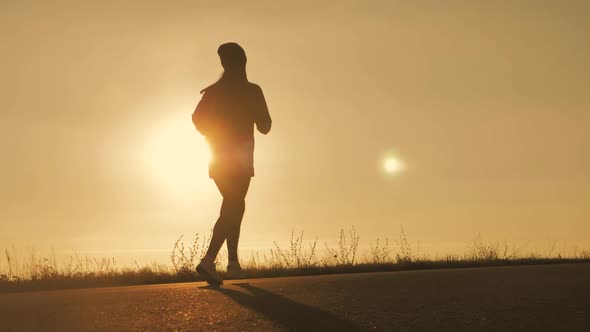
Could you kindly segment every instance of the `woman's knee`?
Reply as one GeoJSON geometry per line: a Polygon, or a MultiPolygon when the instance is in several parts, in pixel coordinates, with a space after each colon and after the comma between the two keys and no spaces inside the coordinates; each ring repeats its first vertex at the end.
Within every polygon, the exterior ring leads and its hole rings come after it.
{"type": "Polygon", "coordinates": [[[236,211],[238,211],[242,214],[244,213],[245,209],[245,200],[243,199],[237,199],[235,202],[235,207],[236,211]]]}
{"type": "Polygon", "coordinates": [[[245,200],[242,198],[236,198],[230,197],[228,198],[224,198],[223,204],[222,207],[222,212],[230,213],[234,214],[235,213],[243,213],[245,210],[245,200]]]}

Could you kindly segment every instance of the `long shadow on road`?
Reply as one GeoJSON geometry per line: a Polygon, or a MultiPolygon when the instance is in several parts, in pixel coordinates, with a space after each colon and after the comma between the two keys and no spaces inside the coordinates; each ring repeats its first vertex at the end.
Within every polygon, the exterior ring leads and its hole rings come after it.
{"type": "Polygon", "coordinates": [[[329,312],[325,311],[302,304],[260,288],[254,287],[247,283],[233,285],[242,288],[250,293],[250,295],[240,291],[223,288],[215,288],[220,292],[229,297],[239,304],[251,309],[263,315],[290,330],[297,331],[361,331],[360,327],[354,323],[341,318],[329,312]]]}

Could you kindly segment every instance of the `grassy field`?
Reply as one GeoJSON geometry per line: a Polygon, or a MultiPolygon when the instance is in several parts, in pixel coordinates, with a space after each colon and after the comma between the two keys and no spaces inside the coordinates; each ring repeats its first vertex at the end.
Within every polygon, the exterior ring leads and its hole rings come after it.
{"type": "MultiPolygon", "coordinates": [[[[408,240],[402,226],[398,239],[391,241],[387,238],[374,240],[365,252],[359,253],[360,237],[354,228],[340,231],[338,245],[331,247],[326,244],[320,248],[317,239],[310,241],[304,241],[303,232],[297,234],[292,231],[289,245],[283,248],[275,242],[273,248],[265,252],[257,252],[242,260],[242,265],[247,271],[250,278],[256,278],[326,274],[452,268],[544,264],[579,263],[590,262],[590,251],[578,251],[568,255],[550,252],[544,255],[524,254],[506,244],[486,243],[480,238],[476,239],[463,255],[450,255],[431,257],[420,255],[419,243],[411,244],[408,240]]],[[[182,236],[176,241],[171,251],[170,264],[153,263],[145,266],[138,265],[121,267],[117,266],[115,258],[91,258],[74,254],[64,263],[59,263],[55,256],[39,257],[33,254],[25,260],[18,257],[14,248],[5,249],[2,263],[0,267],[0,291],[20,291],[115,286],[200,281],[195,271],[195,267],[206,251],[210,239],[196,235],[190,244],[184,244],[182,236]]],[[[219,269],[223,270],[226,255],[222,252],[218,257],[219,269]]]]}

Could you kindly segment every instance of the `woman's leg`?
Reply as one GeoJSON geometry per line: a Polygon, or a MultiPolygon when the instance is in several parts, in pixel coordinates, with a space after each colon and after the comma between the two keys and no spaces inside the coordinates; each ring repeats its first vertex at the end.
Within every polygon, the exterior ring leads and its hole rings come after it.
{"type": "Polygon", "coordinates": [[[215,178],[214,180],[223,198],[220,215],[214,227],[211,241],[206,256],[207,259],[214,260],[226,239],[228,240],[228,256],[229,260],[237,260],[237,247],[241,222],[245,208],[245,199],[251,178],[239,177],[230,177],[228,178],[215,178]]]}
{"type": "Polygon", "coordinates": [[[234,180],[233,187],[235,195],[233,196],[232,203],[232,217],[227,236],[228,261],[233,262],[238,262],[238,245],[242,220],[245,210],[245,199],[249,186],[251,178],[249,177],[239,177],[234,180]]]}
{"type": "Polygon", "coordinates": [[[222,205],[220,215],[217,220],[213,229],[213,233],[211,239],[205,258],[209,260],[214,261],[225,240],[227,236],[227,218],[224,217],[224,206],[226,205],[226,201],[224,198],[222,205]]]}

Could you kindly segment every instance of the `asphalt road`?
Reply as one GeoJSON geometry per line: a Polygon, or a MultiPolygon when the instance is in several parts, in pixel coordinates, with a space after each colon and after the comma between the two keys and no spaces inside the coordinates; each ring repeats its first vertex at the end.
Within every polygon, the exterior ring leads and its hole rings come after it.
{"type": "Polygon", "coordinates": [[[0,294],[0,331],[209,331],[344,331],[367,330],[398,331],[590,331],[590,264],[513,267],[460,269],[336,275],[247,280],[234,281],[219,289],[207,288],[204,283],[194,283],[5,294],[0,294]]]}

